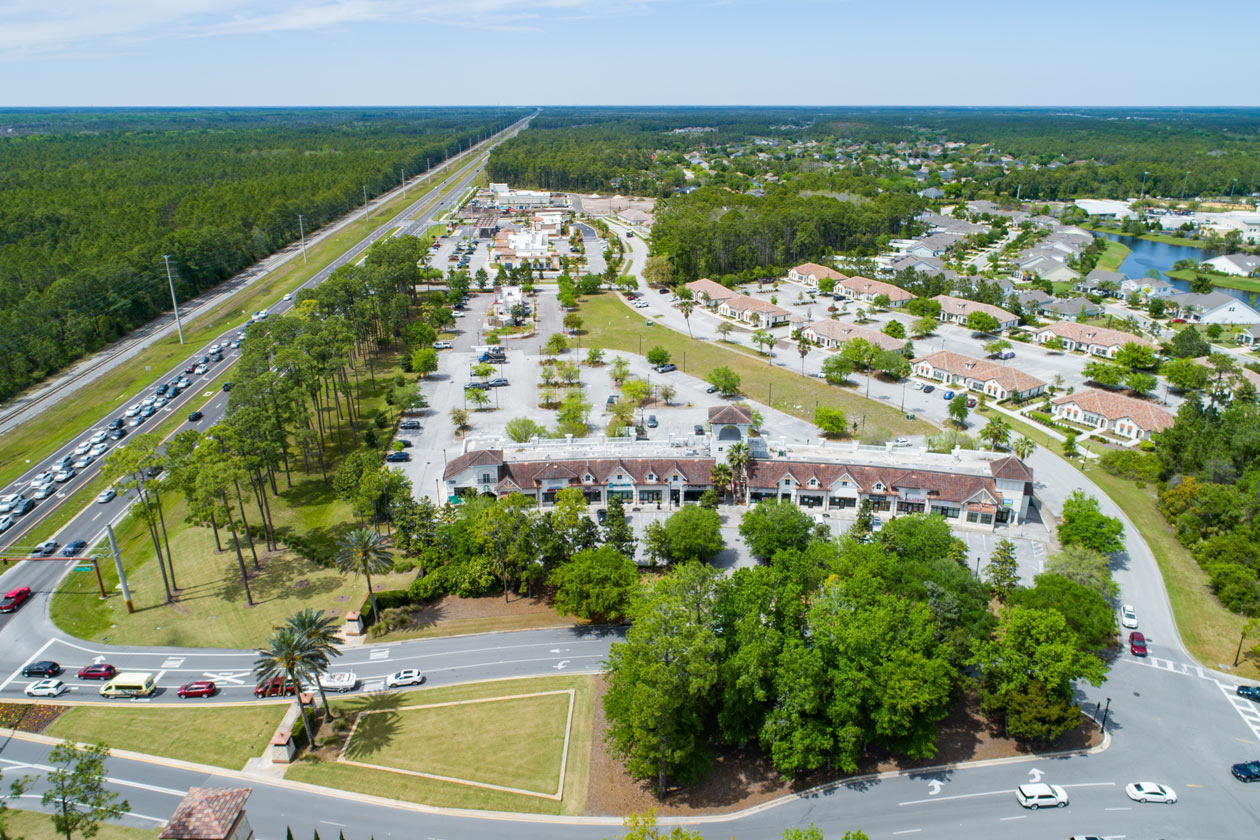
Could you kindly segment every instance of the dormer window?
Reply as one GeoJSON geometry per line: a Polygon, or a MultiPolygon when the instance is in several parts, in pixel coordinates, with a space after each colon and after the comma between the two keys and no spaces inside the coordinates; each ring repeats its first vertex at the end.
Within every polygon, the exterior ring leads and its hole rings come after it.
{"type": "Polygon", "coordinates": [[[655,473],[649,472],[646,477],[647,482],[655,482],[657,479],[655,473]]]}
{"type": "Polygon", "coordinates": [[[816,487],[818,486],[818,482],[816,478],[811,478],[809,481],[809,486],[812,487],[816,487]]]}
{"type": "Polygon", "coordinates": [[[876,482],[873,489],[877,491],[884,491],[884,485],[880,482],[876,482]]]}
{"type": "Polygon", "coordinates": [[[594,479],[589,473],[583,476],[583,483],[592,483],[594,479]]]}

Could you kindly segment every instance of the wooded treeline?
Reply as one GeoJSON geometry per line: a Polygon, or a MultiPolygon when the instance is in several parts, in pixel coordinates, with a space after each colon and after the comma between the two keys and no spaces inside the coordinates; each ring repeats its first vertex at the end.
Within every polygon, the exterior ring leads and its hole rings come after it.
{"type": "Polygon", "coordinates": [[[733,193],[719,188],[704,188],[690,194],[672,197],[657,204],[652,235],[653,252],[670,258],[676,278],[683,281],[732,274],[759,268],[786,267],[813,260],[821,260],[833,253],[873,254],[882,240],[901,235],[924,204],[921,198],[907,193],[883,193],[867,201],[851,202],[820,195],[802,196],[787,186],[772,186],[763,197],[733,193]]]}
{"type": "Polygon", "coordinates": [[[401,169],[413,176],[522,116],[522,112],[485,109],[414,110],[410,111],[274,111],[205,115],[201,112],[5,112],[0,123],[48,128],[47,133],[19,133],[0,141],[0,350],[0,400],[170,309],[170,295],[162,254],[170,254],[177,294],[181,301],[215,285],[299,237],[298,213],[304,215],[307,233],[362,204],[364,186],[371,197],[399,184],[401,169]]]}

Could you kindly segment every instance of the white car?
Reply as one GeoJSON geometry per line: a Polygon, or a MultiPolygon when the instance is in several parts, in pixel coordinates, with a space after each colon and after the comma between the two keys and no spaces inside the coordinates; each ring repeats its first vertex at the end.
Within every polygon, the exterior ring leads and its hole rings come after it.
{"type": "Polygon", "coordinates": [[[1136,629],[1138,625],[1137,615],[1132,605],[1122,605],[1121,616],[1121,622],[1123,627],[1129,629],[1136,629]]]}
{"type": "Polygon", "coordinates": [[[29,483],[30,486],[35,487],[46,485],[52,481],[53,477],[53,472],[50,470],[46,470],[36,475],[29,483]]]}
{"type": "Polygon", "coordinates": [[[202,375],[206,373],[208,369],[207,365],[203,363],[196,365],[194,373],[197,375],[202,375]]]}
{"type": "Polygon", "coordinates": [[[1065,789],[1060,786],[1042,783],[1032,784],[1021,785],[1016,789],[1017,799],[1022,806],[1034,810],[1045,807],[1065,807],[1070,803],[1065,789]]]}
{"type": "Polygon", "coordinates": [[[110,447],[108,443],[101,442],[92,447],[88,454],[93,457],[99,457],[103,454],[108,451],[110,447]]]}
{"type": "Polygon", "coordinates": [[[235,339],[229,345],[231,349],[237,349],[240,347],[241,341],[240,339],[235,339]]]}
{"type": "Polygon", "coordinates": [[[897,437],[893,442],[893,447],[909,447],[912,445],[910,439],[903,437],[897,437]]]}
{"type": "Polygon", "coordinates": [[[924,383],[916,380],[913,384],[913,389],[921,391],[924,387],[924,383]]]}
{"type": "Polygon", "coordinates": [[[56,491],[53,482],[48,484],[40,485],[33,494],[32,498],[36,500],[43,500],[53,495],[56,491]]]}
{"type": "Polygon", "coordinates": [[[451,341],[435,341],[432,347],[436,350],[440,350],[451,349],[453,345],[451,341]]]}
{"type": "Polygon", "coordinates": [[[91,450],[92,443],[85,441],[77,446],[73,451],[73,455],[80,456],[87,454],[91,450]]]}
{"type": "Polygon", "coordinates": [[[76,473],[72,467],[68,469],[64,469],[59,471],[54,478],[55,483],[65,483],[74,477],[76,473]]]}
{"type": "Polygon", "coordinates": [[[149,396],[144,399],[141,404],[142,407],[147,407],[152,406],[156,399],[156,396],[149,396]]]}
{"type": "Polygon", "coordinates": [[[73,467],[77,470],[81,470],[87,468],[95,459],[93,455],[85,454],[74,463],[73,467]]]}
{"type": "Polygon", "coordinates": [[[29,684],[25,689],[25,694],[34,697],[38,696],[49,697],[55,697],[69,690],[64,682],[59,679],[49,678],[29,684]]]}
{"type": "Polygon", "coordinates": [[[164,407],[167,403],[167,399],[163,397],[158,397],[153,404],[153,409],[160,409],[164,407]]]}
{"type": "Polygon", "coordinates": [[[134,404],[128,408],[125,413],[124,416],[128,418],[132,418],[138,415],[142,407],[138,404],[134,404]]]}
{"type": "Polygon", "coordinates": [[[1142,782],[1128,784],[1125,789],[1126,793],[1131,800],[1144,803],[1150,802],[1157,803],[1174,804],[1177,800],[1176,792],[1170,787],[1152,782],[1142,782]]]}
{"type": "Polygon", "coordinates": [[[7,531],[14,523],[12,516],[5,515],[0,517],[0,533],[7,531]]]}
{"type": "Polygon", "coordinates": [[[386,682],[387,687],[393,688],[398,687],[419,685],[424,681],[424,677],[421,671],[417,669],[403,669],[387,677],[386,682]]]}
{"type": "Polygon", "coordinates": [[[292,298],[292,293],[287,293],[283,296],[282,300],[285,301],[290,301],[292,298]]]}
{"type": "Polygon", "coordinates": [[[458,318],[462,318],[466,317],[464,312],[456,310],[452,312],[453,317],[458,318]]]}
{"type": "Polygon", "coordinates": [[[209,354],[213,354],[222,350],[222,345],[217,343],[209,347],[208,352],[209,354]]]}
{"type": "Polygon", "coordinates": [[[113,500],[117,495],[115,490],[111,487],[108,487],[100,493],[97,498],[97,503],[107,503],[113,500]]]}
{"type": "Polygon", "coordinates": [[[0,498],[0,513],[6,513],[14,509],[24,498],[23,494],[11,494],[0,498]]]}
{"type": "Polygon", "coordinates": [[[98,430],[89,438],[89,442],[93,444],[98,444],[106,440],[108,436],[106,430],[98,430]]]}
{"type": "Polygon", "coordinates": [[[146,419],[137,414],[131,418],[128,422],[128,427],[137,427],[143,424],[146,419]]]}

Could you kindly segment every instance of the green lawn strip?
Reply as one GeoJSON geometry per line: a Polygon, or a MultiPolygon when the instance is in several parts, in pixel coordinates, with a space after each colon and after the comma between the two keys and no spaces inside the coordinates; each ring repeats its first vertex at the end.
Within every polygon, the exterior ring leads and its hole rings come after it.
{"type": "MultiPolygon", "coordinates": [[[[562,743],[567,697],[562,704],[526,704],[507,726],[501,714],[507,702],[445,707],[408,720],[408,713],[379,714],[383,720],[370,730],[364,722],[355,737],[360,746],[347,751],[354,760],[383,764],[382,757],[396,760],[399,766],[461,778],[477,778],[474,774],[497,773],[500,779],[514,779],[525,789],[540,790],[555,783],[554,769],[559,757],[555,733],[559,730],[562,743]],[[381,745],[368,753],[358,751],[365,745],[381,745]],[[530,719],[541,713],[550,719],[541,721],[530,719]]],[[[573,688],[576,692],[563,798],[557,801],[327,761],[300,761],[286,770],[286,779],[444,807],[554,814],[580,814],[586,803],[593,718],[594,686],[591,676],[567,676],[474,683],[388,695],[333,701],[336,710],[383,709],[492,697],[500,697],[573,688]]]]}
{"type": "MultiPolygon", "coordinates": [[[[1148,232],[1135,237],[1141,239],[1168,244],[1179,245],[1203,249],[1207,247],[1207,243],[1202,240],[1198,240],[1148,232]]],[[[1116,227],[1086,224],[1078,225],[1085,229],[1101,233],[1113,234],[1123,236],[1133,236],[1116,227]]]]}
{"type": "MultiPolygon", "coordinates": [[[[1092,465],[1087,470],[1088,476],[1125,512],[1150,548],[1159,566],[1181,637],[1191,655],[1208,667],[1231,665],[1245,619],[1223,608],[1211,592],[1207,576],[1184,547],[1176,539],[1167,523],[1157,509],[1153,492],[1147,488],[1139,488],[1134,482],[1118,478],[1092,465]]],[[[1015,430],[1056,454],[1062,454],[1062,442],[1051,438],[1035,425],[1001,415],[1015,430]]],[[[1260,658],[1248,655],[1241,659],[1236,674],[1260,679],[1260,658]]],[[[1102,452],[1103,447],[1093,446],[1078,440],[1078,447],[1102,452]]],[[[1079,461],[1073,459],[1070,464],[1079,469],[1079,461]]]]}
{"type": "MultiPolygon", "coordinates": [[[[640,315],[608,293],[584,298],[579,305],[586,331],[581,346],[605,348],[605,361],[610,360],[612,351],[638,353],[641,345],[644,355],[653,346],[659,344],[669,351],[681,370],[703,379],[714,367],[727,366],[740,375],[742,394],[751,399],[812,423],[815,404],[842,409],[850,423],[857,422],[862,429],[882,428],[894,435],[924,434],[934,429],[921,420],[909,421],[896,408],[772,365],[731,350],[730,346],[692,339],[673,330],[643,327],[640,315]]],[[[795,359],[793,351],[780,349],[779,354],[788,353],[795,359]]]]}
{"type": "Polygon", "coordinates": [[[60,716],[43,734],[53,737],[87,743],[102,742],[113,748],[240,770],[250,758],[262,755],[285,712],[284,704],[259,704],[255,706],[216,707],[211,705],[196,704],[199,708],[171,709],[156,707],[122,707],[76,706],[60,716]]]}
{"type": "MultiPolygon", "coordinates": [[[[24,803],[13,803],[6,815],[8,836],[18,838],[48,838],[58,836],[48,814],[40,812],[19,809],[25,806],[24,803]]],[[[95,840],[153,840],[159,837],[162,831],[161,827],[146,829],[103,822],[94,836],[95,840]]]]}
{"type": "MultiPolygon", "coordinates": [[[[41,457],[61,445],[70,437],[79,435],[98,421],[102,406],[112,412],[124,406],[149,387],[193,350],[235,325],[243,324],[251,312],[268,305],[312,277],[366,235],[367,229],[361,224],[352,224],[308,249],[309,262],[294,258],[219,304],[186,320],[184,324],[185,344],[181,345],[177,335],[172,334],[150,345],[126,363],[119,366],[0,437],[0,485],[10,482],[27,470],[26,458],[41,457]]],[[[414,194],[405,200],[400,196],[388,205],[396,212],[415,199],[414,194]]],[[[431,203],[453,189],[453,183],[429,198],[431,203]]]]}
{"type": "Polygon", "coordinates": [[[1132,250],[1122,243],[1111,239],[1105,239],[1106,244],[1103,252],[1100,256],[1096,267],[1108,271],[1118,271],[1120,265],[1132,250]]]}
{"type": "Polygon", "coordinates": [[[1260,291],[1260,280],[1244,277],[1239,277],[1209,272],[1203,272],[1187,269],[1178,269],[1165,272],[1166,277],[1174,279],[1190,282],[1199,277],[1207,278],[1214,286],[1230,288],[1255,293],[1260,291]]]}

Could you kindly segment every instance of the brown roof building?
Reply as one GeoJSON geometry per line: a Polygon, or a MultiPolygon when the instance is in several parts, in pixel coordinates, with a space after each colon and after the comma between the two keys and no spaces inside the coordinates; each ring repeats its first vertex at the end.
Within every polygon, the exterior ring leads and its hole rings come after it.
{"type": "Polygon", "coordinates": [[[905,290],[892,284],[859,276],[853,276],[838,282],[837,287],[847,299],[873,302],[876,297],[883,295],[888,296],[890,308],[898,308],[916,296],[905,290]]]}
{"type": "Polygon", "coordinates": [[[789,270],[787,278],[789,281],[811,286],[818,286],[821,279],[828,278],[837,282],[845,279],[846,275],[825,266],[812,262],[797,266],[789,270]]]}
{"type": "Polygon", "coordinates": [[[189,790],[159,837],[163,840],[252,840],[254,834],[245,817],[245,804],[252,792],[252,788],[202,788],[194,787],[189,790]]]}
{"type": "Polygon", "coordinates": [[[695,299],[706,305],[715,305],[725,300],[739,296],[739,293],[707,278],[703,278],[686,284],[686,288],[691,291],[695,299]]]}
{"type": "Polygon", "coordinates": [[[969,390],[978,391],[999,400],[1012,399],[1020,400],[1043,393],[1047,387],[1047,383],[1016,368],[985,359],[978,359],[949,351],[939,351],[912,360],[912,369],[917,375],[949,385],[957,385],[969,390]]]}
{"type": "Polygon", "coordinates": [[[1087,388],[1053,399],[1053,416],[1086,426],[1090,426],[1130,440],[1143,440],[1173,425],[1176,419],[1173,414],[1151,403],[1121,394],[1092,388],[1087,388]]]}
{"type": "Polygon", "coordinates": [[[940,320],[959,324],[965,326],[969,317],[972,313],[979,312],[993,316],[998,321],[999,329],[1011,329],[1018,324],[1017,316],[997,306],[946,295],[939,295],[932,299],[941,304],[940,320]]]}
{"type": "Polygon", "coordinates": [[[884,350],[899,351],[908,343],[904,340],[895,338],[879,331],[845,322],[829,320],[820,320],[810,324],[802,330],[805,337],[822,347],[830,349],[838,346],[851,339],[861,338],[884,350]]]}

